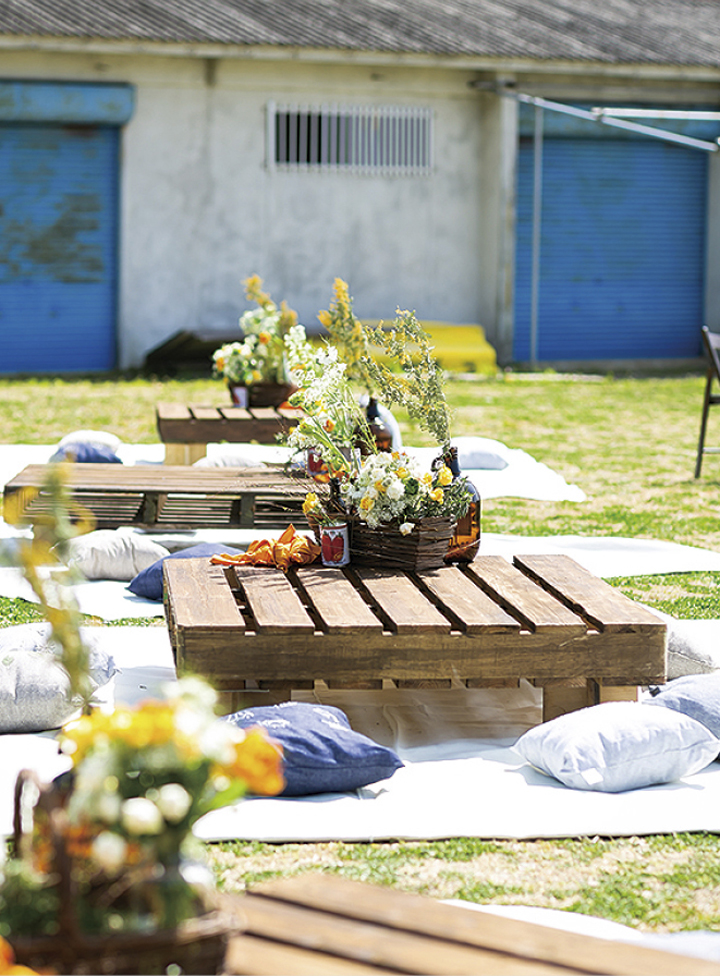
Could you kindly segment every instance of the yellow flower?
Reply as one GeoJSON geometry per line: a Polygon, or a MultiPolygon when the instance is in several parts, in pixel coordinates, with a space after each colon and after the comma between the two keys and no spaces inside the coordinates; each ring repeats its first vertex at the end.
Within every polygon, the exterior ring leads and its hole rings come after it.
{"type": "Polygon", "coordinates": [[[425,472],[421,477],[421,482],[425,487],[430,487],[432,483],[432,474],[425,472]]]}
{"type": "Polygon", "coordinates": [[[258,342],[264,345],[268,344],[272,338],[268,332],[263,331],[258,334],[258,342]]]}
{"type": "Polygon", "coordinates": [[[409,474],[408,470],[404,467],[399,467],[396,472],[397,477],[401,480],[405,480],[409,474]]]}
{"type": "Polygon", "coordinates": [[[443,489],[439,487],[430,492],[430,496],[432,500],[438,502],[436,503],[442,504],[444,498],[444,494],[443,489]]]}
{"type": "Polygon", "coordinates": [[[308,492],[303,503],[302,509],[304,514],[307,515],[314,511],[318,507],[319,501],[318,496],[312,492],[308,492]]]}
{"type": "Polygon", "coordinates": [[[445,464],[440,470],[438,474],[438,481],[440,485],[444,486],[448,486],[452,482],[453,478],[452,472],[450,470],[445,464]]]}
{"type": "Polygon", "coordinates": [[[375,481],[375,487],[378,493],[382,494],[386,492],[386,487],[381,480],[375,481]]]}
{"type": "Polygon", "coordinates": [[[368,495],[364,495],[360,502],[360,509],[365,512],[368,512],[374,505],[374,500],[368,495]]]}
{"type": "Polygon", "coordinates": [[[317,317],[321,324],[327,328],[328,328],[332,321],[329,311],[325,310],[318,313],[317,317]]]}

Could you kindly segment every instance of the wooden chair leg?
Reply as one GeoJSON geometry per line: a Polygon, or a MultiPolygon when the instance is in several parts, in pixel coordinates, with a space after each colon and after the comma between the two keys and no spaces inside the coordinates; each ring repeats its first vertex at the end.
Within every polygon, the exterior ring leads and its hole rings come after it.
{"type": "Polygon", "coordinates": [[[713,371],[709,370],[707,375],[702,416],[695,471],[695,479],[699,478],[701,470],[703,457],[708,416],[711,399],[711,390],[713,371]]]}

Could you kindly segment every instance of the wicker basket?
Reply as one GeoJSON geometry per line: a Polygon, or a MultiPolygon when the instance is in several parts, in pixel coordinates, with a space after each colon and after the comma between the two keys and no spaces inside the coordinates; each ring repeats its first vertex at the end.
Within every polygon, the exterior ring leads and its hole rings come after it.
{"type": "Polygon", "coordinates": [[[38,797],[35,809],[41,808],[48,815],[54,852],[54,865],[60,897],[57,933],[49,936],[7,936],[18,964],[34,969],[50,969],[60,974],[125,974],[129,976],[166,973],[169,966],[178,965],[184,974],[215,974],[222,971],[228,939],[243,930],[243,919],[217,908],[211,891],[203,901],[198,915],[180,923],[176,928],[145,933],[127,932],[114,934],[88,935],[80,930],[76,913],[76,891],[73,873],[73,864],[57,826],[63,821],[68,794],[68,782],[64,776],[53,784],[41,784],[34,772],[24,769],[18,776],[15,789],[14,852],[16,857],[24,855],[33,828],[22,814],[24,791],[30,786],[36,790],[38,797]]]}
{"type": "Polygon", "coordinates": [[[10,937],[9,941],[14,951],[17,963],[33,969],[52,969],[61,974],[124,974],[131,976],[146,974],[164,974],[170,965],[178,965],[184,974],[215,974],[222,971],[228,939],[243,928],[238,918],[219,912],[213,912],[182,922],[176,929],[145,934],[127,933],[108,936],[88,936],[62,928],[57,935],[44,938],[10,937]]]}
{"type": "Polygon", "coordinates": [[[350,520],[350,548],[351,564],[382,569],[398,569],[409,572],[442,567],[456,523],[451,518],[424,518],[417,521],[411,533],[404,536],[396,525],[385,525],[376,529],[369,528],[367,524],[357,519],[350,520]]]}

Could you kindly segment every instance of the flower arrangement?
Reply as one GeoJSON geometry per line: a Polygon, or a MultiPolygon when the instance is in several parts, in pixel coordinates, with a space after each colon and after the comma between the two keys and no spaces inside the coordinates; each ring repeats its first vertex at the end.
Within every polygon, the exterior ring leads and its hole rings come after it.
{"type": "MultiPolygon", "coordinates": [[[[33,539],[20,545],[16,558],[40,600],[61,650],[60,659],[69,676],[69,697],[81,707],[81,716],[63,726],[57,742],[73,768],[45,787],[20,774],[16,788],[15,853],[0,869],[0,936],[16,950],[20,942],[43,943],[53,959],[65,957],[86,938],[108,946],[116,935],[142,952],[142,935],[166,931],[206,910],[204,895],[182,871],[182,857],[191,852],[193,823],[211,809],[238,800],[247,791],[274,795],[283,788],[281,752],[259,729],[243,731],[215,717],[216,693],[203,679],[187,677],[168,687],[166,698],[108,712],[92,708],[88,678],[88,652],[80,640],[80,615],[72,596],[70,571],[41,572],[50,560],[61,558],[70,538],[90,523],[71,526],[70,516],[83,515],[69,504],[64,464],[51,465],[44,488],[50,501],[44,522],[36,528],[33,539]]],[[[6,505],[6,516],[19,522],[18,513],[6,505]]]]}
{"type": "Polygon", "coordinates": [[[305,415],[287,437],[287,444],[298,452],[303,451],[321,456],[331,485],[329,496],[310,491],[302,508],[311,525],[326,526],[343,519],[358,520],[372,530],[391,525],[407,537],[422,519],[445,519],[452,523],[467,514],[472,498],[466,478],[456,476],[444,460],[449,450],[449,414],[442,384],[442,371],[432,355],[431,343],[412,312],[399,312],[391,330],[369,328],[355,318],[345,282],[336,278],[333,304],[319,317],[339,346],[329,343],[319,349],[305,346],[290,359],[299,389],[289,402],[302,408],[305,415]],[[441,456],[430,472],[421,470],[419,463],[405,452],[377,451],[365,414],[356,401],[351,384],[353,377],[366,383],[388,402],[401,403],[437,439],[441,456]],[[398,371],[376,361],[370,352],[373,346],[384,348],[398,371]]]}
{"type": "Polygon", "coordinates": [[[58,840],[72,860],[73,885],[77,896],[75,908],[82,932],[95,934],[170,929],[197,913],[200,903],[197,892],[182,874],[181,860],[192,840],[192,826],[205,812],[241,798],[246,791],[271,795],[282,790],[281,754],[260,729],[241,730],[215,717],[216,692],[200,678],[185,677],[168,690],[167,699],[146,701],[134,708],[117,708],[109,714],[96,710],[64,726],[60,738],[60,749],[73,761],[59,837],[52,835],[59,827],[42,808],[36,811],[24,869],[7,873],[0,894],[0,934],[50,934],[57,926],[58,905],[52,895],[58,876],[58,840]],[[46,918],[17,918],[18,889],[28,872],[36,887],[48,893],[46,918]]]}
{"type": "Polygon", "coordinates": [[[223,344],[213,354],[213,376],[225,379],[230,385],[249,386],[263,382],[283,384],[288,382],[285,339],[291,329],[301,330],[304,338],[305,331],[303,326],[298,325],[296,312],[288,308],[284,301],[278,307],[268,294],[262,291],[262,279],[255,274],[243,281],[247,299],[256,302],[256,307],[245,312],[238,321],[243,335],[242,341],[223,344]]]}

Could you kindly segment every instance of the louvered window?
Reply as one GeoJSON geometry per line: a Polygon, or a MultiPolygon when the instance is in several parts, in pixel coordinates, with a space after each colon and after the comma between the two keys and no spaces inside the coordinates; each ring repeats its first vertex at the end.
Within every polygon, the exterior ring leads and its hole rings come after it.
{"type": "Polygon", "coordinates": [[[429,108],[384,106],[380,107],[343,106],[303,107],[272,104],[268,105],[268,160],[271,166],[283,169],[341,170],[367,174],[398,175],[428,175],[432,167],[432,114],[429,108]]]}

